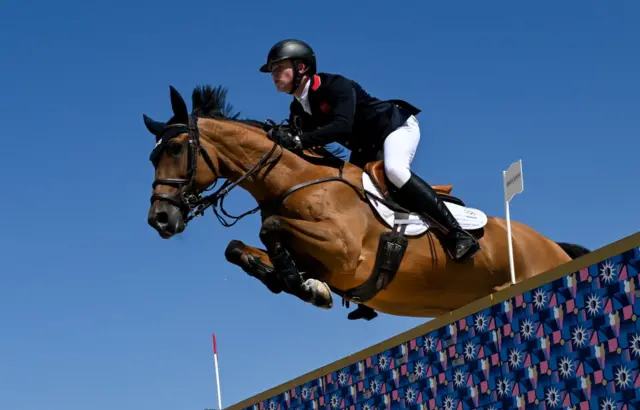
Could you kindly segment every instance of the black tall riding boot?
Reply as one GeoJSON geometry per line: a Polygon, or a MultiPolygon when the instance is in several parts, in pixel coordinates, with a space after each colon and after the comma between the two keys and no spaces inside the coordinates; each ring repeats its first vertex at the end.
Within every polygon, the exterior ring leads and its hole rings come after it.
{"type": "Polygon", "coordinates": [[[400,189],[395,189],[392,195],[402,206],[412,211],[420,213],[426,213],[440,223],[450,231],[447,237],[447,249],[450,256],[456,262],[464,263],[473,257],[480,249],[478,242],[468,233],[462,229],[457,221],[444,203],[430,186],[418,176],[412,172],[411,177],[400,189]]]}

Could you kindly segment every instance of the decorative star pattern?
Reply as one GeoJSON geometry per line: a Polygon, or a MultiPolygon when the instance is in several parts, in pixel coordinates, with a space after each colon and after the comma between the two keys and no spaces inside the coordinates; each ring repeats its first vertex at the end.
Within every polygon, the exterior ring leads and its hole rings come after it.
{"type": "Polygon", "coordinates": [[[570,274],[409,341],[245,408],[245,410],[319,410],[342,409],[355,410],[442,409],[447,410],[488,409],[617,409],[628,410],[640,407],[640,303],[635,293],[639,288],[640,248],[636,248],[570,274]]]}

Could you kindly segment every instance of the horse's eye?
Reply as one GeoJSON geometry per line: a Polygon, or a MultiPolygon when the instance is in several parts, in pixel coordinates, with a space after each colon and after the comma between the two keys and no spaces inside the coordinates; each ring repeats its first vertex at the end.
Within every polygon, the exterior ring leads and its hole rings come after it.
{"type": "Polygon", "coordinates": [[[167,145],[166,150],[168,154],[172,156],[176,156],[180,154],[182,149],[182,144],[180,143],[171,143],[167,145]]]}

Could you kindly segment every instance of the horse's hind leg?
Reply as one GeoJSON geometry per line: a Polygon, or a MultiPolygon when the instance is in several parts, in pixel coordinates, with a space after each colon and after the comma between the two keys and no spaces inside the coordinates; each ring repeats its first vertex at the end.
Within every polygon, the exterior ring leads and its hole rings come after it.
{"type": "Polygon", "coordinates": [[[261,282],[272,292],[276,294],[286,291],[285,285],[275,273],[266,251],[249,246],[238,240],[233,240],[228,245],[225,251],[225,257],[229,262],[238,266],[242,269],[249,275],[257,279],[261,282]]]}

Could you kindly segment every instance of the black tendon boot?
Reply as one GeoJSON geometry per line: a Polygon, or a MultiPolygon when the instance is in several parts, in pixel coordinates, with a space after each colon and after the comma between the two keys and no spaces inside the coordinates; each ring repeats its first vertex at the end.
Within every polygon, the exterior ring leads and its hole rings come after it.
{"type": "Polygon", "coordinates": [[[290,254],[287,249],[280,245],[277,245],[275,249],[274,255],[269,257],[277,273],[286,286],[288,292],[298,297],[306,302],[310,302],[313,297],[313,293],[304,286],[304,282],[290,254]]]}
{"type": "Polygon", "coordinates": [[[447,244],[445,247],[453,260],[460,263],[464,263],[473,257],[480,249],[478,242],[468,233],[462,229],[457,221],[435,191],[424,181],[418,176],[412,172],[410,179],[399,189],[394,189],[393,197],[404,207],[412,211],[420,213],[426,213],[444,226],[449,232],[446,239],[447,244]]]}

